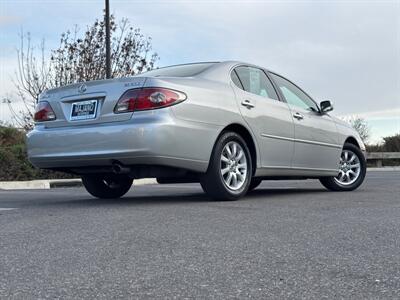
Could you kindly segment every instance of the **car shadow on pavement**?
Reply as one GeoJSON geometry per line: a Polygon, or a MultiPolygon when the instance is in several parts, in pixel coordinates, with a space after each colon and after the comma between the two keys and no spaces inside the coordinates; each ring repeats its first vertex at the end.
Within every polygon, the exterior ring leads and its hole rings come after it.
{"type": "MultiPolygon", "coordinates": [[[[180,193],[175,195],[171,192],[166,195],[134,195],[133,192],[122,198],[116,199],[102,199],[83,197],[85,198],[76,198],[69,200],[62,200],[54,202],[49,201],[42,204],[77,206],[77,207],[86,206],[126,206],[145,205],[143,206],[152,205],[167,205],[183,203],[216,203],[203,192],[199,192],[194,189],[193,193],[189,192],[184,194],[180,193]]],[[[279,199],[280,196],[285,196],[303,194],[315,194],[328,192],[323,189],[309,189],[293,188],[289,189],[281,188],[260,188],[250,192],[244,197],[238,200],[237,201],[245,201],[251,199],[274,200],[279,199]]],[[[225,201],[218,201],[220,203],[224,203],[225,201]]],[[[237,202],[235,201],[227,201],[225,202],[237,202]]]]}
{"type": "Polygon", "coordinates": [[[248,193],[245,197],[245,198],[252,197],[257,197],[266,195],[273,196],[285,195],[300,194],[319,193],[330,192],[323,188],[279,188],[273,187],[275,188],[259,188],[248,193]]]}

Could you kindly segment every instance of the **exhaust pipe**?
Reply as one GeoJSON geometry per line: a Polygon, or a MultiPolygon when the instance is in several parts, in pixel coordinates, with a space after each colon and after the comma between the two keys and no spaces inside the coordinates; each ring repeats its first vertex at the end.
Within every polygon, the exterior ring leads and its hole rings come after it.
{"type": "Polygon", "coordinates": [[[116,174],[129,174],[131,170],[130,167],[123,166],[122,164],[118,163],[113,163],[112,166],[112,171],[116,174]]]}

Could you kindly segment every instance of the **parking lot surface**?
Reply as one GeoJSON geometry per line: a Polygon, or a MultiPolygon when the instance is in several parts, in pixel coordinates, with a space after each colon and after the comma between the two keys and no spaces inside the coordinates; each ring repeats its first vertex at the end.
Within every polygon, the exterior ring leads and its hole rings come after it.
{"type": "Polygon", "coordinates": [[[369,172],[364,185],[357,191],[345,193],[326,191],[316,180],[298,181],[267,182],[246,197],[236,202],[215,202],[207,199],[198,184],[172,185],[150,185],[135,187],[121,200],[101,200],[93,198],[82,188],[68,188],[28,191],[0,191],[0,298],[22,299],[27,298],[90,298],[102,299],[123,298],[199,298],[204,299],[243,298],[330,299],[334,298],[371,299],[391,299],[400,297],[400,172],[369,172]]]}

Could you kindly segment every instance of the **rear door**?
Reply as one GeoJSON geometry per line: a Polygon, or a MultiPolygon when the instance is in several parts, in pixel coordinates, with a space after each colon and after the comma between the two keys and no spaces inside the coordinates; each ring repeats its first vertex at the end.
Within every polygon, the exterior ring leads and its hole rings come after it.
{"type": "Polygon", "coordinates": [[[338,137],[336,125],[329,115],[320,113],[318,105],[304,92],[298,87],[288,80],[274,73],[270,74],[289,106],[292,114],[295,126],[295,148],[293,162],[293,167],[303,169],[313,169],[334,170],[338,169],[339,158],[342,146],[338,144],[338,137]]]}
{"type": "Polygon", "coordinates": [[[234,69],[231,74],[235,92],[239,101],[240,112],[252,130],[258,141],[260,151],[262,167],[279,168],[290,168],[294,149],[293,136],[294,138],[294,127],[290,111],[286,103],[280,101],[274,88],[271,82],[263,70],[255,67],[245,66],[239,66],[234,69]]]}

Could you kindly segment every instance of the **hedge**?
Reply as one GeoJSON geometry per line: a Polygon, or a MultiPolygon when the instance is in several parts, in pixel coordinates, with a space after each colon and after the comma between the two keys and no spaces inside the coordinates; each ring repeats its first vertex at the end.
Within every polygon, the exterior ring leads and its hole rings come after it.
{"type": "Polygon", "coordinates": [[[0,127],[0,181],[28,180],[41,179],[49,179],[72,178],[75,176],[64,173],[47,170],[40,170],[36,168],[28,161],[27,156],[24,131],[9,127],[0,127]]]}

